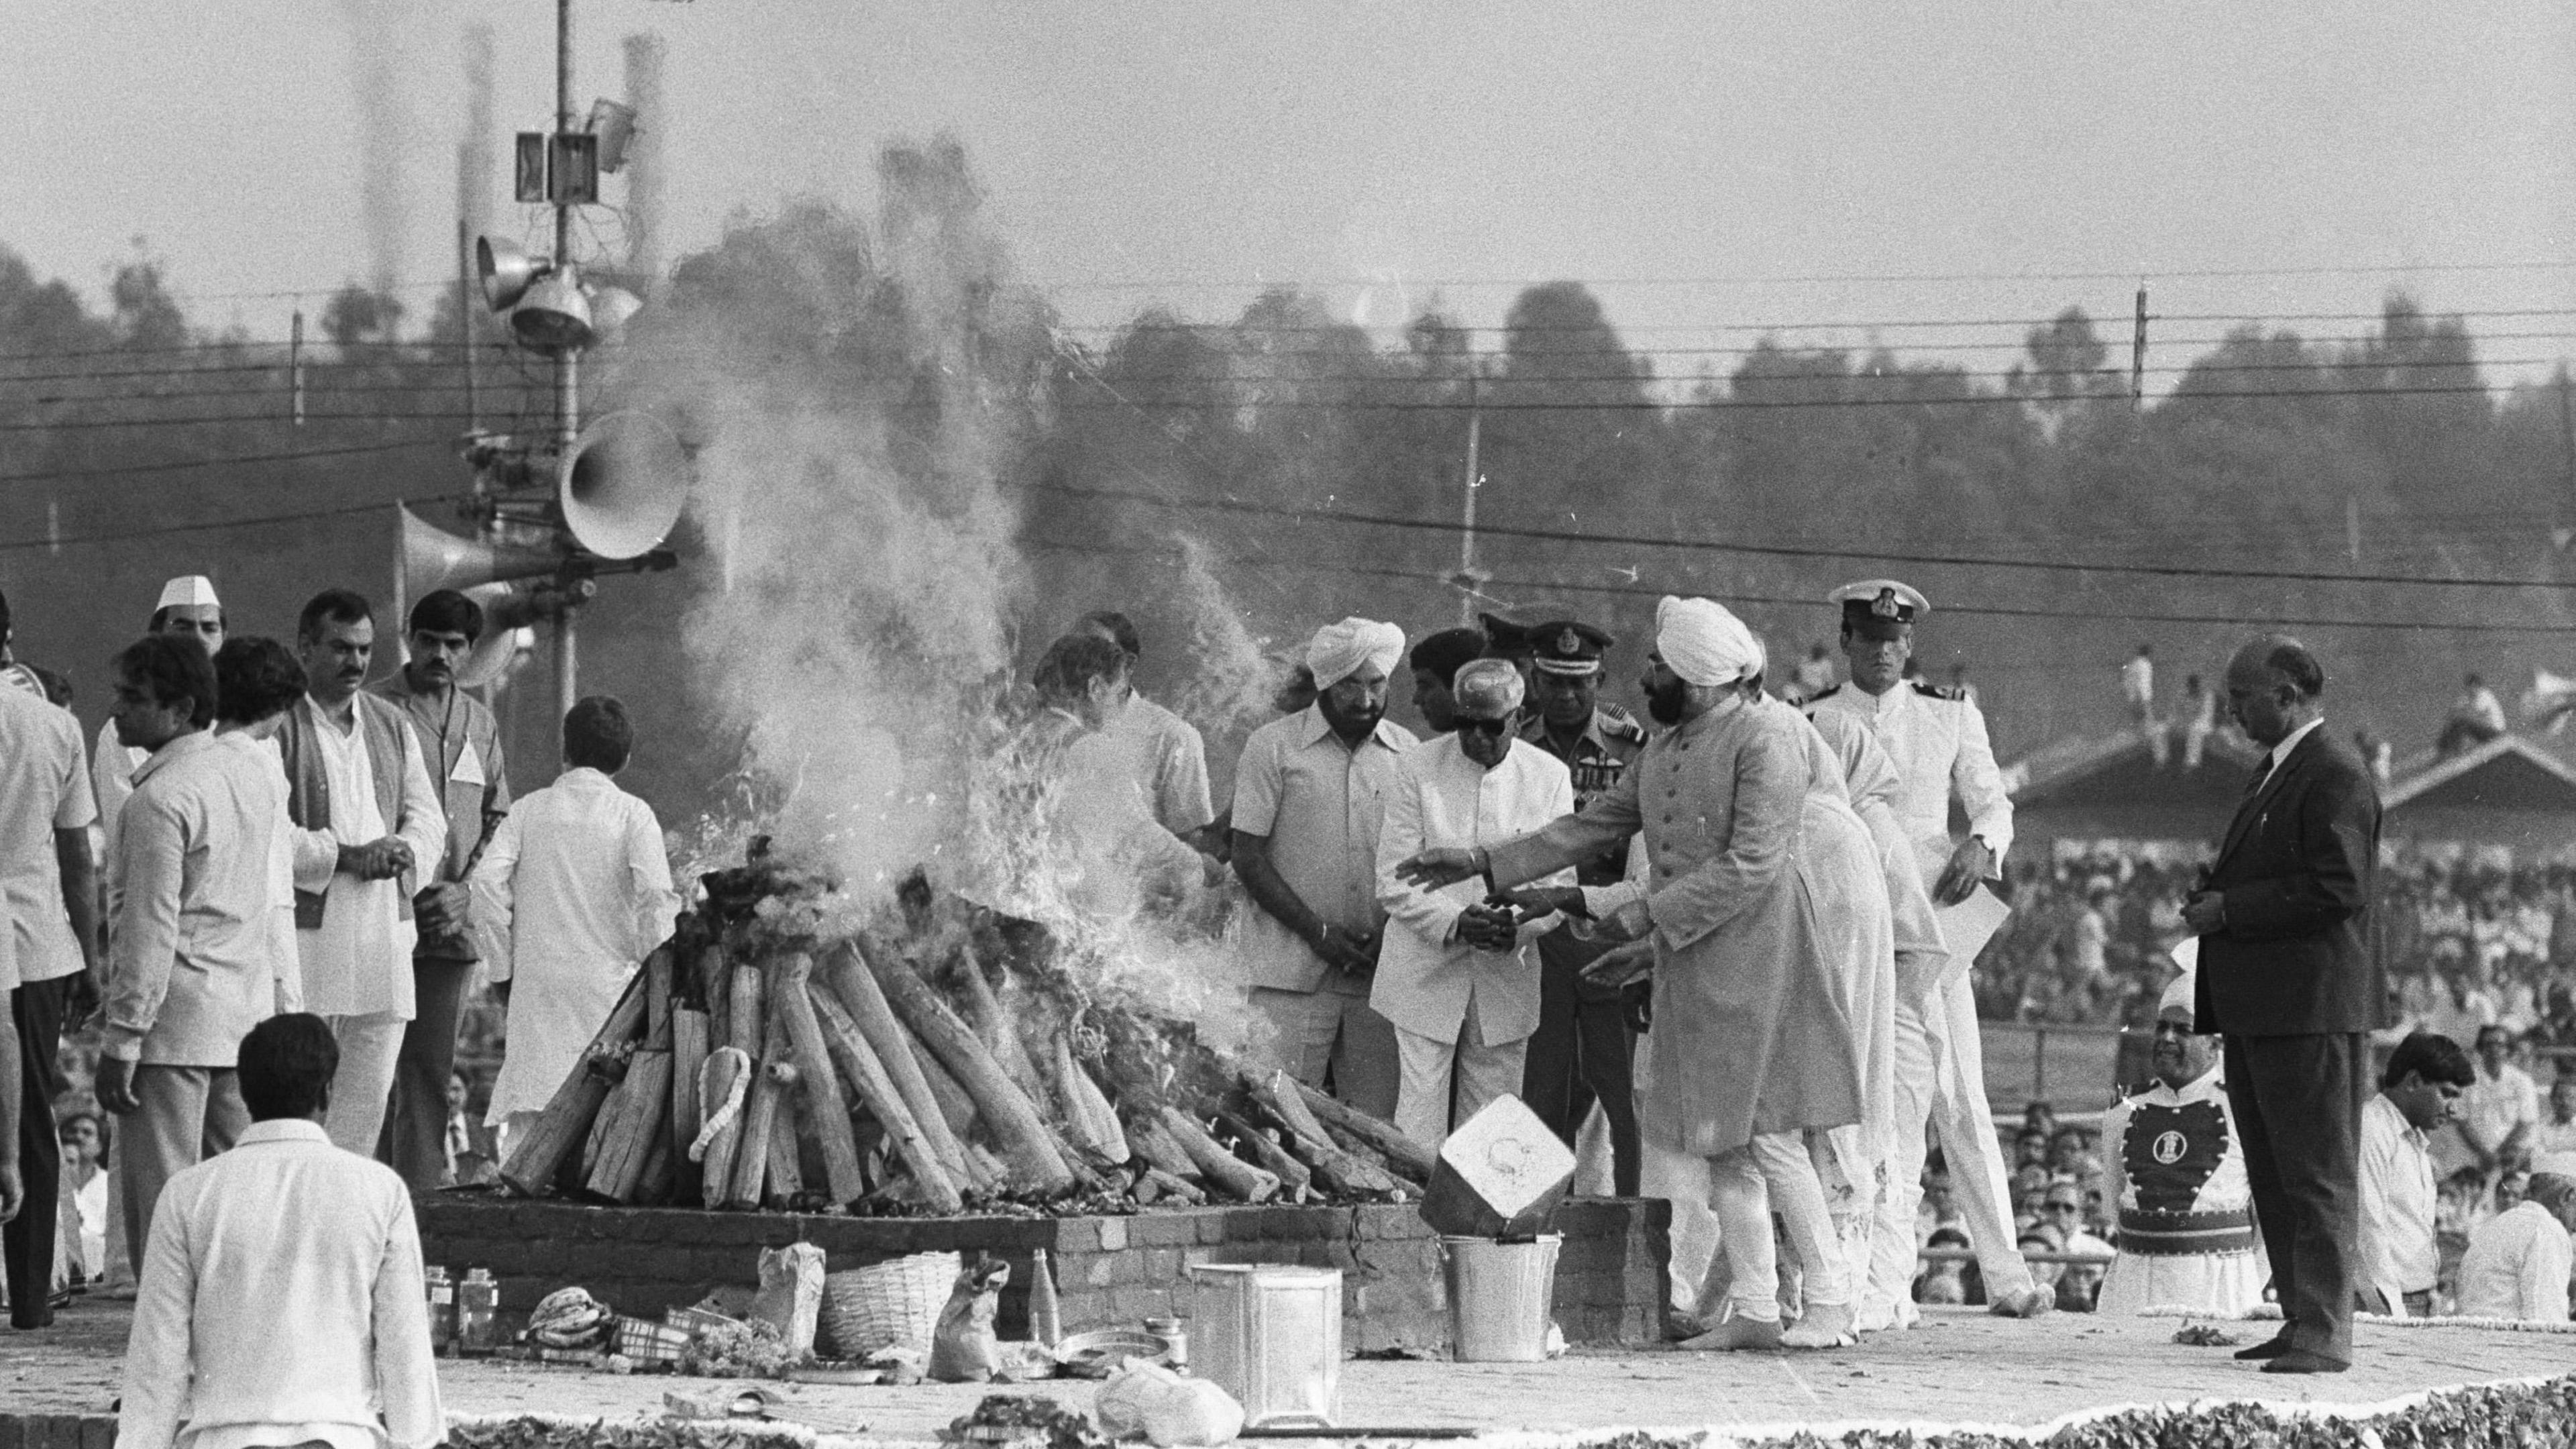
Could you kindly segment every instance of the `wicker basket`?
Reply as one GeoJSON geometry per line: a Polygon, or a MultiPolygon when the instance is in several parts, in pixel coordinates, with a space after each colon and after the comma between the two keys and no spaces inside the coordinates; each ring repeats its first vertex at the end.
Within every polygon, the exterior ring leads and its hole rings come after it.
{"type": "Polygon", "coordinates": [[[688,1330],[640,1318],[618,1315],[615,1319],[610,1351],[640,1363],[678,1363],[693,1337],[688,1330]]]}
{"type": "Polygon", "coordinates": [[[914,1254],[861,1268],[826,1274],[821,1317],[825,1341],[836,1358],[856,1361],[887,1347],[902,1347],[928,1354],[940,1310],[950,1296],[961,1269],[961,1257],[953,1251],[914,1254]]]}

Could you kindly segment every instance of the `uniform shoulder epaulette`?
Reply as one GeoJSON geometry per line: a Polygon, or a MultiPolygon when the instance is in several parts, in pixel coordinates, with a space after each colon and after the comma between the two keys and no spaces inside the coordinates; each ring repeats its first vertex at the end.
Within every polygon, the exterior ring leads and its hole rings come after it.
{"type": "Polygon", "coordinates": [[[1620,705],[1605,702],[1596,706],[1596,717],[1599,728],[1606,735],[1625,739],[1632,743],[1644,744],[1650,736],[1646,727],[1620,705]]]}
{"type": "Polygon", "coordinates": [[[1840,683],[1828,687],[1807,698],[1804,702],[1805,706],[1810,708],[1838,694],[1843,687],[1840,683]]]}
{"type": "Polygon", "coordinates": [[[1955,702],[1964,701],[1967,697],[1962,690],[1950,687],[1938,686],[1916,680],[1911,686],[1917,693],[1927,697],[1955,702]]]}

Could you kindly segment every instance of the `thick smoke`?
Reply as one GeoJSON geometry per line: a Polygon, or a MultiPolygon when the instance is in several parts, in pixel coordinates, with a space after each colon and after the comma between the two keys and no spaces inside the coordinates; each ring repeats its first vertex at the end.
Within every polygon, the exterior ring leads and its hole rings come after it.
{"type": "Polygon", "coordinates": [[[663,257],[664,136],[669,132],[668,99],[663,77],[666,47],[660,34],[644,33],[626,36],[623,44],[625,101],[638,112],[637,129],[628,146],[626,163],[628,267],[648,284],[658,283],[663,257]]]}
{"type": "MultiPolygon", "coordinates": [[[[946,139],[887,147],[876,168],[881,208],[872,226],[832,203],[796,202],[774,217],[737,223],[715,249],[682,261],[613,386],[625,399],[674,419],[697,456],[693,512],[712,557],[680,640],[701,710],[740,740],[752,818],[701,831],[701,846],[718,847],[752,829],[769,833],[780,856],[839,880],[852,925],[918,868],[944,889],[1047,925],[1077,972],[1188,1009],[1215,986],[1206,949],[1216,907],[1190,878],[1178,916],[1098,911],[1077,831],[1055,829],[1063,757],[1013,681],[1022,612],[1054,614],[1048,601],[1032,601],[1018,545],[1017,476],[1046,417],[1052,372],[1049,320],[1033,292],[1017,284],[957,145],[946,139]]],[[[1201,652],[1239,657],[1246,647],[1215,624],[1201,652]]]]}
{"type": "Polygon", "coordinates": [[[500,196],[499,127],[495,105],[494,73],[498,62],[497,33],[489,23],[478,22],[468,26],[463,33],[463,66],[466,85],[466,125],[458,156],[458,214],[469,236],[483,234],[500,196]]]}
{"type": "Polygon", "coordinates": [[[419,6],[387,0],[339,0],[351,47],[350,81],[358,116],[360,199],[369,260],[368,286],[381,295],[393,292],[403,278],[413,211],[407,183],[414,170],[413,148],[418,129],[405,60],[407,29],[419,19],[419,6]]]}

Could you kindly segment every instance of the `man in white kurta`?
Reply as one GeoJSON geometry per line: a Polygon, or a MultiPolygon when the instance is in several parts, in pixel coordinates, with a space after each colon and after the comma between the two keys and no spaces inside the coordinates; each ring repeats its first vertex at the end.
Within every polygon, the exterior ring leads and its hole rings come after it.
{"type": "Polygon", "coordinates": [[[415,732],[399,707],[362,689],[372,657],[374,626],[368,601],[346,590],[330,590],[308,603],[299,621],[298,651],[309,689],[278,731],[296,834],[297,951],[307,1008],[330,1021],[341,1051],[329,1126],[334,1143],[349,1151],[372,1155],[380,1138],[406,1023],[415,1015],[413,894],[421,872],[438,862],[446,840],[446,811],[415,732]]]}
{"type": "Polygon", "coordinates": [[[2571,1253],[2571,1228],[2576,1228],[2576,1155],[2560,1154],[2535,1163],[2524,1202],[2474,1227],[2457,1273],[2456,1308],[2461,1316],[2567,1324],[2570,1316],[2570,1275],[2576,1271],[2576,1254],[2571,1253]]]}
{"type": "Polygon", "coordinates": [[[2103,1122],[2104,1191],[2117,1216],[2116,1255],[2103,1280],[2095,1311],[2107,1314],[2134,1314],[2153,1307],[2179,1307],[2218,1317],[2238,1317],[2260,1303],[2267,1271],[2256,1235],[2245,1155],[2221,1076],[2216,1038],[2193,1035],[2193,975],[2187,969],[2168,986],[2160,1001],[2150,1061],[2156,1084],[2110,1108],[2103,1122]]]}
{"type": "Polygon", "coordinates": [[[508,1003],[504,1061],[491,1093],[487,1122],[522,1128],[561,1085],[612,1010],[639,961],[669,936],[678,907],[660,827],[650,805],[620,789],[611,778],[630,758],[634,733],[620,702],[597,695],[575,704],[564,725],[566,771],[552,785],[520,799],[496,831],[471,879],[478,949],[508,1003]]]}
{"type": "MultiPolygon", "coordinates": [[[[1843,607],[1842,638],[1851,680],[1809,702],[1811,716],[1846,715],[1868,730],[1898,771],[1896,814],[1912,839],[1927,891],[1937,908],[1961,904],[1998,873],[2014,832],[2012,810],[1979,707],[1954,691],[1905,679],[1916,621],[1931,610],[1921,593],[1895,580],[1868,580],[1840,587],[1829,596],[1843,607]],[[1954,844],[1948,829],[1953,793],[1968,816],[1969,834],[1954,844]]],[[[1876,1262],[1895,1258],[1900,1228],[1910,1257],[1912,1217],[1920,1198],[1927,1123],[1943,1154],[1995,1313],[2031,1316],[2053,1307],[2053,1296],[2033,1282],[2014,1233],[2006,1168],[1986,1102],[1982,1050],[1968,960],[1951,948],[1942,969],[1922,991],[1899,990],[1895,1014],[1896,1156],[1890,1177],[1899,1199],[1881,1219],[1876,1262]]],[[[1892,1326],[1865,1321],[1863,1327],[1906,1326],[1914,1320],[1910,1299],[1898,1300],[1892,1326]]]]}
{"type": "Polygon", "coordinates": [[[431,1449],[446,1433],[430,1340],[421,1251],[409,1193],[391,1169],[333,1146],[321,1125],[338,1055],[328,1027],[315,1016],[296,1014],[268,1019],[243,1039],[236,1074],[252,1120],[232,1149],[173,1177],[154,1210],[129,1339],[117,1433],[118,1449],[240,1449],[324,1445],[334,1449],[431,1449]]]}
{"type": "Polygon", "coordinates": [[[1216,817],[1212,808],[1204,742],[1199,731],[1176,713],[1133,689],[1134,672],[1141,661],[1141,641],[1130,618],[1116,611],[1094,611],[1077,622],[1076,630],[1115,643],[1127,660],[1127,685],[1122,708],[1114,711],[1106,728],[1113,742],[1122,749],[1155,819],[1168,833],[1194,843],[1216,817]]]}
{"type": "MultiPolygon", "coordinates": [[[[1395,868],[1424,848],[1490,846],[1528,833],[1575,808],[1570,772],[1561,761],[1515,736],[1525,687],[1519,671],[1507,661],[1486,658],[1459,668],[1451,686],[1457,729],[1419,745],[1400,761],[1388,797],[1378,845],[1378,896],[1390,916],[1370,1001],[1396,1027],[1401,1071],[1395,1126],[1435,1151],[1452,1128],[1521,1086],[1526,1045],[1540,1022],[1538,937],[1558,923],[1553,914],[1517,920],[1509,908],[1488,907],[1474,881],[1426,891],[1398,878],[1395,868]]],[[[1551,883],[1572,883],[1570,870],[1551,883]]]]}

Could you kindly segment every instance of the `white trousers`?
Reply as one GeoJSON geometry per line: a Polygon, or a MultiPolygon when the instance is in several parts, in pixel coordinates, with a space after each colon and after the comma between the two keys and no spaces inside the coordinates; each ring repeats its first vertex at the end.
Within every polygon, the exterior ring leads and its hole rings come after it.
{"type": "Polygon", "coordinates": [[[367,1158],[374,1157],[386,1115],[406,1022],[390,1012],[364,1015],[326,1017],[341,1053],[325,1121],[325,1130],[334,1145],[367,1158]]]}
{"type": "Polygon", "coordinates": [[[1834,1231],[1820,1181],[1801,1133],[1758,1136],[1750,1145],[1712,1156],[1674,1151],[1647,1140],[1641,1174],[1644,1193],[1669,1198],[1673,1205],[1671,1280],[1675,1307],[1686,1313],[1716,1316],[1722,1304],[1736,1317],[1772,1323],[1780,1317],[1780,1279],[1772,1216],[1777,1210],[1803,1276],[1802,1302],[1819,1306],[1852,1302],[1852,1281],[1846,1256],[1834,1231]]]}
{"type": "Polygon", "coordinates": [[[1472,1002],[1456,1040],[1448,1041],[1396,1028],[1401,1075],[1393,1124],[1408,1137],[1436,1152],[1454,1126],[1469,1120],[1500,1097],[1518,1094],[1522,1085],[1527,1038],[1499,1045],[1482,1044],[1479,1018],[1472,1002]]]}
{"type": "Polygon", "coordinates": [[[1986,1100],[1980,1034],[1968,972],[1958,973],[1924,1002],[1900,991],[1896,1015],[1896,1113],[1889,1190],[1881,1195],[1871,1254],[1871,1295],[1892,1294],[1899,1305],[1908,1303],[1917,1263],[1916,1226],[1929,1136],[1940,1144],[1954,1195],[1992,1302],[2029,1290],[2034,1283],[2013,1229],[2008,1175],[1986,1100]]]}

